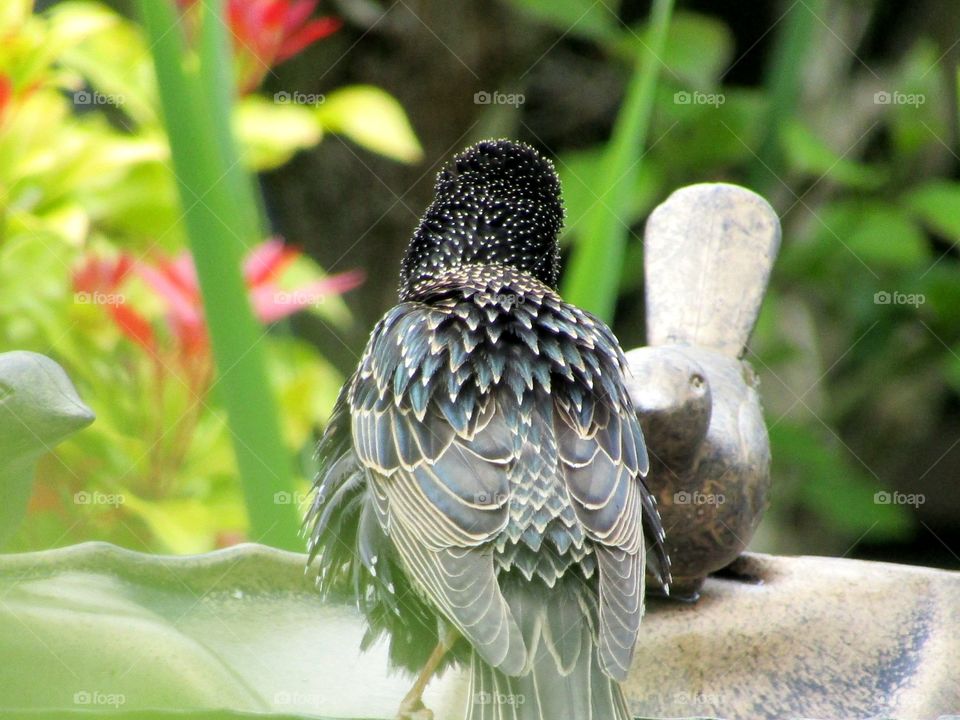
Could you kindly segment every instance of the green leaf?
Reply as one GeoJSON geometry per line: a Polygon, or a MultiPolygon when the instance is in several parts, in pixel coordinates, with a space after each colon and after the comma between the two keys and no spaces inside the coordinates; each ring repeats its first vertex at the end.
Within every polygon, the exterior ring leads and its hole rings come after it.
{"type": "Polygon", "coordinates": [[[562,33],[597,40],[613,41],[617,39],[619,23],[615,8],[609,8],[605,2],[594,2],[590,0],[513,0],[513,4],[523,13],[539,22],[550,26],[562,33]]]}
{"type": "MultiPolygon", "coordinates": [[[[679,83],[683,89],[707,89],[715,86],[722,72],[730,63],[734,48],[734,40],[728,27],[721,21],[713,17],[692,12],[676,12],[671,20],[663,53],[661,59],[665,70],[665,80],[675,86],[679,83]]],[[[642,25],[636,30],[625,30],[616,45],[617,51],[627,60],[636,56],[647,25],[642,25]]]]}
{"type": "Polygon", "coordinates": [[[72,86],[73,91],[83,91],[83,85],[89,84],[91,90],[99,94],[100,100],[118,109],[137,122],[155,127],[158,123],[155,80],[151,73],[148,50],[144,43],[142,34],[136,26],[109,8],[86,2],[61,2],[50,8],[51,36],[64,43],[64,49],[56,55],[57,64],[79,76],[72,86]]]}
{"type": "Polygon", "coordinates": [[[789,420],[784,420],[770,427],[771,451],[774,462],[774,477],[795,476],[801,500],[819,516],[837,530],[854,538],[870,530],[872,539],[903,536],[911,525],[910,517],[903,506],[879,502],[877,493],[883,491],[876,482],[865,475],[857,460],[851,457],[838,441],[819,425],[808,425],[789,420]]]}
{"type": "Polygon", "coordinates": [[[364,629],[353,606],[322,604],[304,571],[305,556],[249,544],[206,555],[176,558],[140,554],[97,542],[54,551],[0,557],[0,657],[0,689],[4,711],[13,708],[80,713],[137,712],[156,710],[193,716],[195,711],[227,710],[233,713],[265,713],[301,717],[392,717],[410,682],[404,675],[389,674],[385,645],[377,644],[363,656],[359,649],[364,629]]]}
{"type": "MultiPolygon", "coordinates": [[[[603,146],[589,149],[569,152],[557,157],[556,166],[560,178],[565,209],[564,240],[580,234],[586,229],[584,223],[595,204],[600,202],[597,192],[603,169],[603,146]]],[[[629,223],[639,221],[652,207],[658,195],[661,179],[652,164],[645,163],[638,169],[635,187],[629,198],[629,206],[623,221],[629,223]]]]}
{"type": "Polygon", "coordinates": [[[885,169],[858,162],[834,151],[819,137],[799,121],[791,121],[784,126],[780,138],[786,158],[787,167],[791,170],[809,176],[818,181],[830,180],[844,186],[862,189],[877,189],[887,180],[888,173],[885,169]]]}
{"type": "Polygon", "coordinates": [[[287,162],[296,152],[316,145],[323,137],[323,126],[311,107],[293,104],[280,104],[252,94],[239,102],[234,117],[234,128],[242,149],[243,160],[248,167],[261,171],[273,169],[287,162]]]}
{"type": "Polygon", "coordinates": [[[874,262],[894,268],[910,268],[922,266],[929,259],[929,248],[925,235],[917,224],[902,211],[894,207],[877,203],[870,203],[862,206],[859,212],[858,222],[850,235],[844,238],[848,248],[869,265],[874,262]]]}
{"type": "Polygon", "coordinates": [[[357,85],[338,89],[326,95],[323,103],[317,106],[315,111],[323,128],[341,134],[367,149],[403,163],[416,163],[423,159],[423,151],[404,111],[396,99],[382,89],[366,85],[357,85]]]}
{"type": "Polygon", "coordinates": [[[903,197],[902,202],[918,219],[935,232],[952,241],[960,240],[960,183],[946,180],[933,180],[911,190],[903,197]]]}

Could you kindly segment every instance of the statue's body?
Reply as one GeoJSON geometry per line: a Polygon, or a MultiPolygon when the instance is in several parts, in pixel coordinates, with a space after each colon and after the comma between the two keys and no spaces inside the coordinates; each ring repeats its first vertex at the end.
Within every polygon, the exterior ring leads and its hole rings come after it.
{"type": "Polygon", "coordinates": [[[652,461],[647,483],[658,498],[672,566],[671,595],[694,600],[705,576],[728,566],[745,550],[767,505],[770,482],[770,451],[755,375],[744,357],[747,340],[754,326],[781,237],[777,215],[763,199],[744,188],[722,184],[702,184],[680,189],[652,213],[647,225],[645,241],[648,346],[626,354],[634,376],[630,386],[652,461]]]}

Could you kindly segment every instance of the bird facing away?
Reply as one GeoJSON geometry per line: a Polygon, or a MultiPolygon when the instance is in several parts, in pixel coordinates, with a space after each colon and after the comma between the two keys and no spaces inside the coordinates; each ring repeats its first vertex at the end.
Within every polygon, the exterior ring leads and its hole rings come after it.
{"type": "Polygon", "coordinates": [[[399,718],[432,717],[419,698],[432,673],[453,661],[468,665],[471,678],[466,717],[474,719],[622,720],[630,717],[619,683],[628,673],[643,611],[646,548],[654,576],[667,589],[669,570],[656,503],[642,480],[648,465],[641,429],[625,385],[626,362],[615,336],[602,321],[562,300],[556,290],[559,271],[558,234],[564,220],[559,181],[551,163],[524,144],[501,140],[480,142],[455,157],[438,175],[434,199],[417,227],[401,265],[400,300],[376,325],[355,374],[345,383],[319,446],[320,470],[307,520],[311,562],[317,562],[322,595],[353,596],[370,624],[364,646],[387,634],[392,662],[420,674],[400,708],[399,718]]]}

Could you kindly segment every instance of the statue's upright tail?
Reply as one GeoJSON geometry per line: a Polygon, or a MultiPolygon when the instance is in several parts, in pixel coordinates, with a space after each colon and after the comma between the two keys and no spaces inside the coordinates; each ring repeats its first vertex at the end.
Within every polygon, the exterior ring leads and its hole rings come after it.
{"type": "Polygon", "coordinates": [[[734,357],[741,356],[757,318],[781,236],[779,219],[772,207],[760,196],[740,186],[710,183],[688,186],[676,191],[652,213],[647,222],[645,234],[645,266],[647,341],[649,345],[679,344],[706,347],[734,357]]]}

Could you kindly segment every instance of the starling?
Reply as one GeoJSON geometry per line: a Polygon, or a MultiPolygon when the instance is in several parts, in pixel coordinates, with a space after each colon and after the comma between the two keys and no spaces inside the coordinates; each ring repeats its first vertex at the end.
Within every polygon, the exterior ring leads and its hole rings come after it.
{"type": "Polygon", "coordinates": [[[562,204],[559,181],[552,164],[527,145],[499,140],[479,142],[454,158],[438,175],[433,201],[418,225],[402,262],[399,301],[376,325],[357,369],[344,386],[319,445],[320,470],[305,525],[322,595],[352,595],[369,623],[364,646],[387,634],[392,663],[420,674],[400,708],[399,718],[431,717],[419,698],[431,675],[451,662],[469,667],[468,719],[621,720],[630,717],[619,683],[628,674],[643,608],[646,549],[654,577],[666,589],[670,571],[655,501],[642,479],[649,466],[641,429],[625,384],[626,361],[617,340],[603,321],[561,299],[557,292],[562,204]]]}

